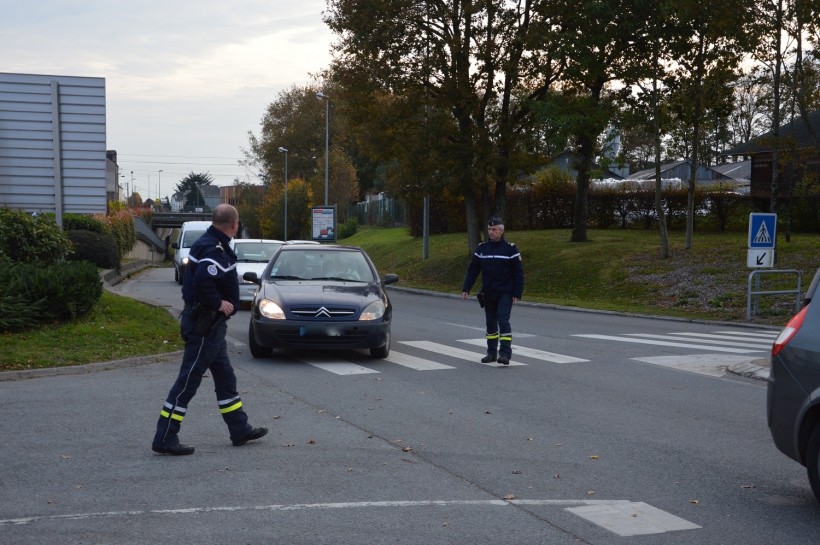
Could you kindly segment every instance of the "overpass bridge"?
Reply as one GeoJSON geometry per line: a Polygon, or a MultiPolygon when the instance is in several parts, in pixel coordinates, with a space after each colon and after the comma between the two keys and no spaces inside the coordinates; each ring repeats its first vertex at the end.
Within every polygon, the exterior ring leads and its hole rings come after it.
{"type": "Polygon", "coordinates": [[[202,213],[188,212],[154,212],[151,222],[154,229],[169,228],[180,228],[182,224],[187,221],[209,221],[213,218],[211,212],[202,213]]]}

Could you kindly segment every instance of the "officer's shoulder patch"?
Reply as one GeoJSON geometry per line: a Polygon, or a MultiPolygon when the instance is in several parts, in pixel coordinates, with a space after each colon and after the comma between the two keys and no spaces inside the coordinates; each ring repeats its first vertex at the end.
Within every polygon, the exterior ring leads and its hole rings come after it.
{"type": "Polygon", "coordinates": [[[216,276],[218,271],[216,265],[212,264],[207,267],[207,272],[212,276],[216,276]]]}

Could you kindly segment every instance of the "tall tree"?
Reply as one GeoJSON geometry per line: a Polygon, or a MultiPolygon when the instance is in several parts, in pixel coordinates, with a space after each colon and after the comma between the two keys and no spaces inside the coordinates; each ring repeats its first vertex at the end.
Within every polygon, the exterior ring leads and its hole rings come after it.
{"type": "Polygon", "coordinates": [[[714,113],[720,118],[728,118],[730,111],[730,85],[738,76],[736,69],[749,45],[745,15],[752,12],[754,5],[750,0],[728,0],[720,5],[700,0],[675,0],[674,16],[683,32],[679,32],[671,48],[677,67],[665,81],[674,91],[677,98],[677,113],[689,128],[690,170],[688,189],[686,233],[685,248],[690,249],[693,241],[695,193],[698,169],[700,165],[704,121],[714,113]]]}
{"type": "Polygon", "coordinates": [[[212,176],[208,173],[197,173],[191,172],[177,184],[175,190],[184,194],[185,198],[184,210],[191,210],[197,207],[201,207],[207,210],[207,205],[202,192],[201,187],[211,185],[214,181],[212,176]]]}
{"type": "Polygon", "coordinates": [[[394,151],[397,163],[414,164],[417,180],[411,183],[420,194],[435,191],[442,180],[449,180],[453,190],[464,198],[468,246],[471,250],[478,243],[482,225],[480,216],[503,211],[506,186],[517,173],[521,150],[516,149],[514,135],[531,117],[527,103],[545,95],[551,82],[555,65],[549,52],[551,35],[543,23],[532,18],[551,2],[537,0],[332,0],[326,21],[339,38],[332,72],[348,91],[356,94],[356,100],[347,100],[348,107],[359,109],[358,119],[376,109],[386,117],[378,121],[391,129],[378,133],[382,140],[393,140],[385,146],[394,151]]]}
{"type": "Polygon", "coordinates": [[[578,157],[575,206],[571,242],[587,242],[587,227],[588,215],[587,198],[591,175],[596,156],[599,152],[598,141],[616,114],[618,101],[628,94],[629,87],[646,71],[640,60],[650,58],[648,43],[640,38],[646,24],[647,12],[655,3],[641,0],[622,0],[583,2],[562,0],[549,3],[553,31],[557,41],[556,56],[563,64],[556,92],[550,98],[558,104],[561,121],[569,134],[575,151],[578,157]]]}

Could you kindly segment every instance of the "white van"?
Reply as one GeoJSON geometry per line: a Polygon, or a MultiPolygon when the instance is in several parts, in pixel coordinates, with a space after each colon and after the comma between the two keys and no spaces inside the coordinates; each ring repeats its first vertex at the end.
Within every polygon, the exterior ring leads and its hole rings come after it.
{"type": "Polygon", "coordinates": [[[191,247],[196,240],[201,237],[212,223],[211,221],[189,221],[183,223],[180,229],[177,241],[171,244],[175,251],[174,257],[175,281],[182,285],[184,270],[188,262],[188,256],[191,247]]]}

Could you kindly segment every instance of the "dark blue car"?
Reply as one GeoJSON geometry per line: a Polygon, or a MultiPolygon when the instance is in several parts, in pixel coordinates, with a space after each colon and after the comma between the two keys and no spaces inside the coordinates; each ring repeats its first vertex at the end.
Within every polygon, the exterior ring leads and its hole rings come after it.
{"type": "Polygon", "coordinates": [[[780,451],[806,467],[810,484],[816,498],[820,501],[820,301],[813,302],[820,283],[820,270],[818,270],[806,293],[802,309],[789,321],[774,343],[772,348],[770,377],[768,385],[767,406],[768,424],[775,444],[780,451]]]}
{"type": "Polygon", "coordinates": [[[265,357],[271,355],[273,349],[368,349],[373,358],[387,358],[390,349],[392,306],[384,286],[398,281],[398,276],[390,273],[381,279],[369,256],[361,248],[349,246],[294,244],[287,244],[280,247],[260,276],[254,273],[244,273],[244,279],[258,284],[259,288],[252,303],[249,330],[249,347],[253,357],[265,357]]]}

